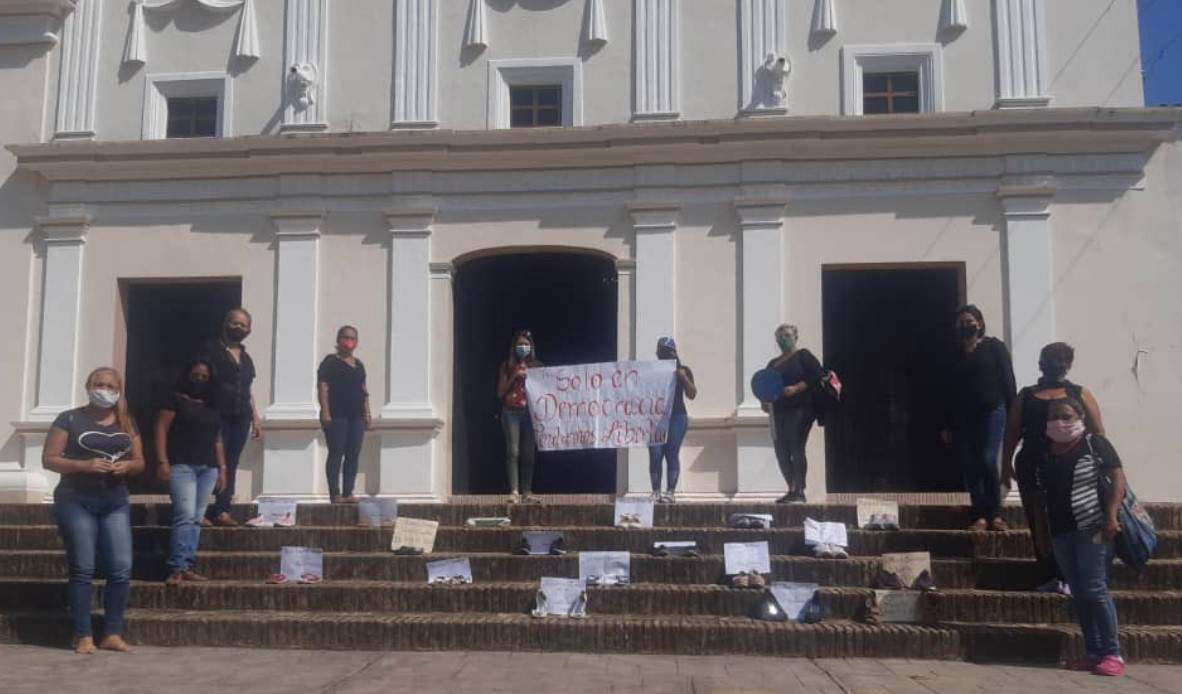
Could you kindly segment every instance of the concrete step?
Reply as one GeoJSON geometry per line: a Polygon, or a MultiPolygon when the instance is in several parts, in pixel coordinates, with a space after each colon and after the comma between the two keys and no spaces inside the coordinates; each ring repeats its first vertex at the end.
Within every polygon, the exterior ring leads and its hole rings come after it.
{"type": "MultiPolygon", "coordinates": [[[[489,502],[450,504],[402,504],[399,511],[404,516],[437,520],[447,526],[462,526],[467,518],[481,516],[503,516],[511,518],[514,526],[611,526],[613,521],[613,505],[599,503],[565,504],[510,505],[503,502],[504,497],[490,497],[489,502]]],[[[679,503],[670,505],[658,505],[655,510],[655,524],[659,527],[724,527],[732,513],[768,513],[774,515],[774,527],[801,527],[805,518],[838,521],[853,525],[856,521],[856,508],[852,505],[791,505],[768,503],[679,503]]],[[[964,506],[901,506],[901,527],[924,529],[963,529],[970,520],[964,506]]],[[[320,504],[300,504],[298,518],[300,526],[352,526],[357,520],[356,506],[320,504]]],[[[53,525],[52,504],[7,504],[0,506],[0,525],[53,525]]],[[[169,525],[171,517],[170,504],[137,503],[132,506],[132,522],[136,525],[169,525]]],[[[1159,530],[1182,530],[1182,504],[1148,504],[1147,508],[1159,530]]],[[[1025,527],[1025,520],[1021,508],[1013,505],[1004,507],[1003,515],[1014,528],[1025,527]]],[[[255,514],[254,504],[237,504],[232,511],[241,521],[255,514]]]]}
{"type": "MultiPolygon", "coordinates": [[[[471,553],[439,553],[416,557],[397,556],[387,551],[372,552],[324,553],[325,579],[409,582],[426,581],[426,562],[466,555],[470,560],[476,582],[535,582],[543,576],[578,577],[578,557],[523,556],[471,553]]],[[[1034,561],[1013,559],[933,559],[933,572],[939,586],[950,589],[1029,590],[1039,579],[1034,561]]],[[[869,587],[881,564],[880,559],[865,557],[842,560],[818,560],[810,557],[772,556],[773,580],[813,582],[828,586],[869,587]]],[[[724,562],[718,555],[699,558],[658,558],[638,554],[631,556],[631,575],[634,583],[715,584],[724,581],[724,562]]],[[[279,568],[279,551],[260,552],[204,552],[198,555],[197,570],[216,579],[261,581],[279,568]]],[[[1115,563],[1109,585],[1115,590],[1171,591],[1182,585],[1182,560],[1154,560],[1141,571],[1115,563]]],[[[66,577],[65,553],[57,550],[0,550],[0,577],[53,579],[66,577]]],[[[165,554],[146,554],[135,557],[134,578],[161,581],[167,574],[165,554]]]]}
{"type": "MultiPolygon", "coordinates": [[[[291,612],[468,613],[526,614],[534,605],[537,583],[524,582],[482,583],[460,586],[364,581],[332,581],[315,585],[269,585],[259,581],[215,581],[170,587],[160,582],[135,581],[131,591],[132,608],[192,611],[250,611],[271,610],[291,612]]],[[[752,615],[765,591],[710,585],[638,584],[626,587],[589,587],[589,600],[595,614],[742,617],[752,615]]],[[[927,619],[934,622],[1076,623],[1070,598],[1039,593],[960,590],[942,590],[924,596],[927,619]]],[[[1116,591],[1114,597],[1121,625],[1159,625],[1182,624],[1182,591],[1140,592],[1116,591]]],[[[66,580],[0,579],[0,611],[49,611],[66,609],[66,580]]],[[[817,592],[826,620],[863,620],[866,600],[874,594],[870,589],[851,587],[823,587],[817,592]]],[[[101,605],[101,591],[95,591],[95,610],[101,605]]]]}
{"type": "MultiPolygon", "coordinates": [[[[768,623],[740,617],[642,616],[593,615],[583,620],[557,619],[535,620],[519,614],[424,613],[388,614],[338,612],[219,612],[156,610],[130,610],[127,615],[127,639],[142,645],[292,648],[323,650],[509,650],[693,654],[736,654],[823,658],[855,657],[994,660],[1055,662],[1080,653],[1079,628],[1067,625],[1008,625],[954,624],[929,627],[910,625],[871,626],[847,622],[825,622],[820,624],[768,623]]],[[[65,614],[40,612],[0,612],[0,642],[61,645],[70,641],[70,624],[65,614]]],[[[1123,645],[1130,660],[1174,662],[1182,661],[1182,626],[1122,628],[1123,645]]]]}
{"type": "MultiPolygon", "coordinates": [[[[613,550],[643,553],[650,551],[655,541],[696,540],[715,553],[721,553],[724,543],[768,540],[772,555],[809,555],[801,529],[741,530],[713,528],[674,528],[632,529],[563,526],[543,528],[440,528],[434,549],[441,552],[509,553],[518,545],[524,530],[547,530],[564,532],[569,550],[613,550]]],[[[853,556],[877,556],[889,552],[929,551],[933,557],[962,558],[1025,558],[1033,555],[1032,541],[1027,531],[993,532],[972,532],[961,530],[922,530],[876,531],[848,530],[849,550],[853,556]]],[[[312,527],[288,528],[209,528],[202,531],[200,546],[202,551],[277,551],[284,546],[310,546],[335,551],[377,551],[389,548],[394,530],[347,527],[312,527]]],[[[0,547],[31,549],[57,549],[63,547],[55,526],[0,526],[0,547]]],[[[167,553],[171,528],[146,526],[133,528],[137,551],[167,553]]],[[[1154,557],[1158,559],[1182,558],[1182,531],[1162,531],[1154,557]]]]}

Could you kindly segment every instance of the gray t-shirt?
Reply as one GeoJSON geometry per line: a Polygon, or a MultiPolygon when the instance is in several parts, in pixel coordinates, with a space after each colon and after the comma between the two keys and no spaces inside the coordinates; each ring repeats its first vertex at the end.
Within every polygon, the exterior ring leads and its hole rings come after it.
{"type": "MultiPolygon", "coordinates": [[[[52,426],[67,432],[67,441],[62,457],[74,460],[88,460],[96,458],[105,458],[113,462],[126,458],[131,452],[133,439],[116,424],[100,425],[88,414],[85,407],[62,412],[56,419],[52,426]]],[[[108,494],[126,490],[125,480],[112,475],[79,472],[62,474],[60,485],[88,494],[108,494]]]]}

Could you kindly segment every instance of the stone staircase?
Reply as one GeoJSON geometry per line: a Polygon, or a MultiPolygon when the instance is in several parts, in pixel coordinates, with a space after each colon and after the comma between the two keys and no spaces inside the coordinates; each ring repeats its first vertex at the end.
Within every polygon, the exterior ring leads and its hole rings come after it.
{"type": "MultiPolygon", "coordinates": [[[[203,531],[197,569],[216,580],[170,588],[163,585],[170,513],[167,504],[137,504],[132,508],[136,554],[128,639],[141,644],[327,649],[525,650],[691,654],[757,654],[786,656],[926,658],[1054,662],[1080,652],[1080,638],[1069,599],[1030,592],[1035,576],[1027,532],[971,533],[962,530],[964,509],[956,506],[903,506],[900,532],[850,531],[850,560],[816,560],[804,554],[802,526],[805,517],[855,524],[853,505],[692,504],[657,506],[654,529],[612,528],[612,505],[569,502],[509,507],[495,499],[435,505],[401,505],[400,515],[440,521],[434,555],[397,557],[388,550],[392,529],[357,528],[354,506],[301,505],[296,529],[213,528],[203,531]],[[817,582],[825,619],[821,624],[767,623],[750,618],[761,592],[725,587],[721,551],[724,542],[766,540],[772,549],[772,579],[817,582]],[[927,625],[869,625],[860,622],[881,552],[930,551],[939,592],[929,597],[927,625]],[[529,618],[540,576],[578,576],[578,550],[625,550],[631,552],[632,586],[589,588],[589,619],[529,618]],[[286,544],[324,548],[325,582],[317,585],[268,585],[263,581],[278,568],[279,549],[286,544]],[[566,557],[511,555],[525,529],[562,530],[571,551],[566,557]],[[458,586],[427,585],[425,563],[449,556],[469,556],[475,583],[458,586]],[[647,554],[654,540],[696,539],[711,550],[702,558],[654,558],[647,554]],[[732,530],[725,523],[733,512],[771,513],[775,518],[772,530],[732,530]],[[510,516],[511,528],[469,528],[463,522],[473,516],[510,516]]],[[[70,627],[65,611],[65,560],[48,505],[0,505],[0,643],[68,644],[70,627]]],[[[1116,563],[1111,580],[1129,659],[1182,663],[1182,505],[1150,505],[1161,536],[1156,558],[1140,572],[1116,563]]],[[[1022,527],[1021,509],[1006,507],[1011,526],[1022,527]]],[[[242,505],[235,514],[245,518],[253,509],[242,505]]]]}

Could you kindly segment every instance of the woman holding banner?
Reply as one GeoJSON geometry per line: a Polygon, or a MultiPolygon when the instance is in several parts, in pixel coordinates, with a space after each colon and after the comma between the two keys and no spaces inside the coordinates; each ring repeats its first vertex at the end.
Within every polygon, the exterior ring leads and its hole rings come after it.
{"type": "Polygon", "coordinates": [[[810,390],[816,387],[823,375],[822,365],[808,349],[798,349],[798,329],[794,325],[782,324],[775,330],[775,337],[782,354],[769,362],[766,368],[778,372],[781,376],[783,387],[780,397],[770,404],[765,403],[763,407],[772,411],[774,447],[778,464],[788,486],[788,493],[778,499],[776,503],[804,503],[807,471],[806,445],[814,420],[810,390]]]}
{"type": "Polygon", "coordinates": [[[514,333],[507,360],[501,364],[498,375],[497,397],[502,403],[501,422],[505,438],[507,474],[510,488],[510,503],[533,503],[532,484],[535,454],[535,439],[525,391],[527,369],[542,366],[536,354],[532,333],[527,330],[520,330],[514,333]]]}
{"type": "Polygon", "coordinates": [[[684,398],[696,399],[697,391],[692,370],[682,364],[677,353],[675,341],[670,337],[660,337],[657,344],[657,357],[661,360],[677,360],[676,388],[672,406],[666,443],[658,445],[650,446],[650,476],[653,502],[673,503],[680,472],[680,449],[688,428],[688,416],[684,398]],[[667,492],[661,493],[662,467],[662,460],[667,461],[668,472],[667,492]]]}

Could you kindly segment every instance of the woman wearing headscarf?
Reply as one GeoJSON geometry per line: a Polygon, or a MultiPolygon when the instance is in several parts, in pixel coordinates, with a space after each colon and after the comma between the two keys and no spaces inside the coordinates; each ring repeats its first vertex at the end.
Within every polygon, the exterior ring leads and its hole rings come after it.
{"type": "Polygon", "coordinates": [[[982,314],[976,306],[968,305],[957,310],[955,324],[961,348],[952,376],[949,407],[950,425],[941,433],[944,441],[955,445],[970,497],[973,522],[968,528],[973,531],[1006,531],[1009,527],[1001,517],[1001,486],[998,461],[1007,419],[1007,412],[1015,396],[1016,387],[1010,354],[1003,343],[995,338],[986,336],[986,325],[982,314]]]}
{"type": "Polygon", "coordinates": [[[1008,488],[1016,477],[1039,569],[1036,583],[1040,592],[1070,593],[1054,557],[1047,516],[1046,492],[1041,485],[1041,469],[1046,461],[1050,440],[1045,434],[1050,404],[1068,396],[1084,404],[1085,411],[1084,421],[1089,433],[1104,434],[1099,406],[1089,390],[1066,379],[1073,364],[1075,350],[1065,343],[1057,342],[1046,345],[1040,352],[1039,366],[1042,376],[1036,384],[1022,388],[1010,411],[1002,459],[1002,484],[1008,488]]]}
{"type": "MultiPolygon", "coordinates": [[[[776,503],[806,503],[805,491],[807,472],[806,445],[814,421],[811,390],[817,387],[824,373],[821,363],[811,352],[798,346],[798,330],[795,325],[781,324],[774,333],[781,355],[769,362],[766,368],[780,373],[783,385],[780,397],[771,404],[775,453],[779,467],[789,489],[776,503]]],[[[770,409],[765,402],[764,409],[770,409]]]]}
{"type": "Polygon", "coordinates": [[[502,403],[501,420],[506,446],[506,464],[511,503],[534,501],[532,490],[535,454],[535,438],[525,391],[526,374],[529,368],[540,367],[532,334],[528,329],[515,332],[511,341],[507,358],[501,365],[498,371],[497,397],[502,403]]]}

